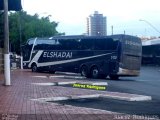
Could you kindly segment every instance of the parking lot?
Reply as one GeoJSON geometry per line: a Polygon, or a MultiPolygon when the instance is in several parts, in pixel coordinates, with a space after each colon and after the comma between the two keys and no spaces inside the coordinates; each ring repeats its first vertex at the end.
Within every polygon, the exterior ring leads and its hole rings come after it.
{"type": "Polygon", "coordinates": [[[13,70],[11,73],[11,86],[3,86],[3,81],[1,81],[0,92],[0,108],[1,118],[28,119],[56,119],[54,120],[61,119],[67,120],[70,119],[96,119],[94,120],[101,119],[107,120],[116,119],[150,119],[148,118],[159,119],[160,117],[160,112],[159,108],[160,104],[160,96],[159,92],[160,88],[160,74],[159,67],[152,67],[148,66],[146,67],[142,67],[140,76],[134,78],[130,77],[124,78],[120,78],[120,80],[98,79],[87,79],[82,77],[78,74],[64,73],[57,72],[56,74],[44,73],[32,73],[31,70],[13,70]],[[105,89],[100,89],[100,87],[103,88],[105,87],[105,89]]]}

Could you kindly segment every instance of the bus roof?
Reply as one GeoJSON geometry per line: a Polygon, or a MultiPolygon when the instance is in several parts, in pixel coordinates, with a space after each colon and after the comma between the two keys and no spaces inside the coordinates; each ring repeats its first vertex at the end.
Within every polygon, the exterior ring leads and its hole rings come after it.
{"type": "Polygon", "coordinates": [[[142,45],[145,46],[155,45],[159,45],[160,43],[160,38],[158,38],[154,39],[145,41],[142,41],[142,45]]]}
{"type": "MultiPolygon", "coordinates": [[[[124,36],[128,36],[137,38],[139,37],[128,35],[120,34],[116,34],[116,35],[102,36],[93,36],[79,35],[71,35],[63,36],[59,36],[45,37],[41,38],[37,37],[37,39],[51,39],[49,40],[56,39],[95,39],[102,38],[100,39],[107,38],[120,37],[124,36]]],[[[36,38],[32,38],[30,39],[34,39],[36,38]]]]}

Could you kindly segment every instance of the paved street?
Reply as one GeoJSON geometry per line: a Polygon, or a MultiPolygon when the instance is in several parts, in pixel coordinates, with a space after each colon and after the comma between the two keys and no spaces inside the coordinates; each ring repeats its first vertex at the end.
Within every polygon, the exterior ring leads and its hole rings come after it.
{"type": "Polygon", "coordinates": [[[142,94],[152,96],[153,100],[154,99],[160,100],[160,93],[159,95],[160,87],[160,67],[155,67],[145,66],[144,68],[144,65],[141,69],[141,73],[139,77],[135,77],[131,78],[133,77],[124,78],[124,77],[117,81],[113,81],[107,80],[108,84],[110,84],[110,88],[109,86],[108,90],[113,91],[118,91],[131,93],[138,94],[142,94]]]}
{"type": "MultiPolygon", "coordinates": [[[[106,110],[108,110],[116,112],[131,114],[146,115],[158,115],[156,116],[160,117],[160,108],[159,110],[160,104],[160,93],[159,95],[160,87],[160,67],[143,66],[141,70],[141,75],[138,77],[121,77],[120,80],[108,80],[110,79],[104,80],[98,80],[102,82],[107,81],[108,85],[108,87],[107,91],[117,92],[128,93],[144,95],[151,96],[152,98],[152,100],[151,101],[133,102],[124,101],[120,100],[110,99],[95,99],[77,100],[61,101],[58,103],[67,104],[68,104],[76,106],[80,106],[99,109],[106,110]]],[[[96,80],[90,80],[93,81],[98,81],[96,80]]]]}
{"type": "Polygon", "coordinates": [[[141,71],[141,75],[138,77],[130,77],[124,78],[123,76],[120,80],[98,79],[88,79],[84,78],[79,75],[75,74],[57,73],[56,74],[44,73],[33,73],[29,70],[13,70],[11,75],[12,85],[7,87],[3,86],[3,81],[0,81],[0,110],[1,118],[13,117],[19,119],[31,120],[38,119],[50,119],[48,120],[56,119],[54,120],[60,119],[65,120],[72,119],[76,119],[80,120],[85,119],[95,120],[100,119],[108,120],[115,119],[133,119],[135,120],[142,119],[142,120],[151,118],[156,119],[160,118],[160,93],[159,95],[160,87],[160,78],[159,80],[160,72],[160,67],[148,67],[142,67],[141,71]],[[76,88],[72,86],[75,83],[94,85],[97,85],[101,83],[105,84],[108,90],[96,90],[92,89],[76,88]],[[145,100],[141,98],[148,98],[145,100]],[[151,96],[152,100],[149,99],[151,96]],[[7,116],[4,115],[7,114],[7,116]]]}

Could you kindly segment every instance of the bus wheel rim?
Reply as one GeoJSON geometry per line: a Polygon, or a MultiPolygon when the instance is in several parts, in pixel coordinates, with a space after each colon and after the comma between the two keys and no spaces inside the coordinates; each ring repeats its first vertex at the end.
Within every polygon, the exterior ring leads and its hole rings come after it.
{"type": "Polygon", "coordinates": [[[35,66],[33,66],[33,71],[36,71],[37,69],[37,67],[35,66]]]}
{"type": "Polygon", "coordinates": [[[94,77],[98,77],[99,72],[97,68],[94,68],[92,71],[92,76],[94,77]]]}

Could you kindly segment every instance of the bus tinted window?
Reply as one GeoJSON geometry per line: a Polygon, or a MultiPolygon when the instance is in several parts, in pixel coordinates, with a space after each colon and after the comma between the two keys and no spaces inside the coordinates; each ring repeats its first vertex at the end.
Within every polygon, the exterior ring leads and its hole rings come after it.
{"type": "Polygon", "coordinates": [[[93,50],[94,46],[94,40],[90,39],[81,39],[79,49],[84,50],[93,50]]]}
{"type": "Polygon", "coordinates": [[[28,42],[28,45],[33,45],[34,41],[34,39],[30,39],[28,42]]]}
{"type": "Polygon", "coordinates": [[[57,40],[41,39],[38,39],[35,44],[35,49],[38,50],[42,49],[47,50],[52,50],[56,49],[55,46],[57,46],[58,43],[57,40]]]}
{"type": "Polygon", "coordinates": [[[53,45],[57,42],[54,40],[42,39],[41,40],[37,40],[36,43],[37,44],[44,44],[53,45]]]}
{"type": "Polygon", "coordinates": [[[95,43],[94,48],[96,50],[105,50],[106,48],[106,42],[108,42],[104,39],[98,39],[100,40],[95,40],[94,45],[95,43]]]}
{"type": "Polygon", "coordinates": [[[60,39],[59,41],[60,45],[59,43],[60,47],[61,45],[60,50],[92,50],[94,46],[93,42],[94,44],[93,40],[87,39],[60,39]]]}
{"type": "Polygon", "coordinates": [[[118,41],[114,41],[113,39],[109,38],[107,39],[103,39],[95,40],[95,45],[94,49],[97,50],[116,50],[118,45],[118,41]]]}
{"type": "Polygon", "coordinates": [[[61,39],[57,41],[59,41],[59,46],[60,50],[78,50],[79,48],[79,44],[80,40],[76,39],[78,40],[74,39],[67,39],[63,40],[65,39],[61,39]]]}

